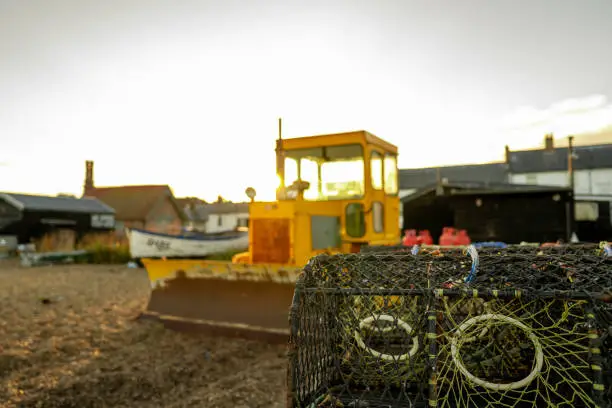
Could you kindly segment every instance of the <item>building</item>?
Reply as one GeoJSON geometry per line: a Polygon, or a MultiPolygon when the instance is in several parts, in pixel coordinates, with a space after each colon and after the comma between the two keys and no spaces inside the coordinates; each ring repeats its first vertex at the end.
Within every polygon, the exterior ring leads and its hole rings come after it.
{"type": "MultiPolygon", "coordinates": [[[[555,147],[552,135],[548,135],[545,139],[545,148],[539,149],[516,151],[506,150],[506,159],[511,183],[559,186],[570,186],[571,175],[569,171],[569,164],[568,147],[555,147]]],[[[603,145],[573,146],[572,162],[574,183],[574,192],[577,200],[612,201],[612,144],[601,144],[603,145]]]]}
{"type": "MultiPolygon", "coordinates": [[[[433,184],[475,182],[484,184],[499,183],[529,184],[547,186],[570,186],[568,147],[555,147],[552,135],[546,135],[545,140],[545,147],[540,149],[513,151],[506,147],[505,162],[455,166],[436,167],[416,169],[401,169],[399,173],[400,193],[402,197],[413,193],[423,187],[433,184]]],[[[572,163],[576,200],[612,201],[612,144],[599,144],[601,145],[574,146],[572,163]]]]}
{"type": "Polygon", "coordinates": [[[402,198],[403,215],[403,229],[429,230],[436,243],[444,227],[454,227],[458,229],[466,229],[474,242],[483,241],[500,241],[517,244],[523,241],[532,242],[553,242],[560,240],[569,241],[574,230],[573,197],[569,188],[526,185],[481,183],[447,183],[443,185],[432,185],[422,188],[418,193],[402,198]]]}
{"type": "MultiPolygon", "coordinates": [[[[596,241],[612,238],[612,144],[581,145],[573,147],[573,154],[570,160],[568,147],[555,147],[552,135],[547,135],[544,140],[544,147],[539,149],[512,151],[506,146],[505,161],[493,163],[418,169],[403,169],[399,171],[400,197],[404,198],[414,194],[421,194],[422,190],[434,185],[443,186],[455,183],[473,183],[494,188],[496,184],[535,185],[545,187],[559,187],[570,188],[573,179],[575,229],[579,239],[587,241],[596,241]],[[571,161],[573,172],[569,171],[571,161]]],[[[402,209],[400,226],[404,226],[402,209]]]]}
{"type": "Polygon", "coordinates": [[[206,233],[215,233],[228,231],[248,227],[249,223],[249,210],[248,203],[237,203],[224,202],[220,203],[215,203],[207,204],[204,208],[208,215],[208,220],[206,224],[206,233]]]}
{"type": "Polygon", "coordinates": [[[196,197],[187,197],[185,198],[177,198],[176,200],[185,217],[184,225],[183,226],[184,230],[189,231],[206,232],[206,223],[208,220],[208,213],[203,209],[208,203],[196,197]]]}
{"type": "MultiPolygon", "coordinates": [[[[422,191],[431,188],[432,185],[442,185],[456,183],[477,183],[484,186],[488,185],[501,184],[507,183],[509,179],[507,163],[494,163],[463,165],[408,169],[399,169],[399,196],[401,200],[414,194],[421,194],[422,191]]],[[[404,228],[403,204],[400,208],[400,217],[399,222],[400,228],[404,228]]]]}
{"type": "Polygon", "coordinates": [[[123,235],[125,228],[138,228],[160,233],[177,234],[181,232],[185,217],[171,190],[168,185],[151,185],[104,187],[94,187],[93,162],[89,161],[86,164],[86,173],[83,196],[95,198],[115,209],[115,227],[118,235],[123,235]]]}
{"type": "Polygon", "coordinates": [[[544,148],[519,151],[511,151],[506,148],[506,160],[509,170],[511,183],[571,187],[572,183],[575,203],[575,219],[577,223],[577,234],[580,240],[596,241],[612,239],[612,144],[604,144],[572,147],[573,154],[570,159],[568,147],[555,147],[552,135],[546,135],[544,144],[544,148]],[[570,173],[570,162],[573,169],[570,173]]]}
{"type": "Polygon", "coordinates": [[[224,202],[206,203],[198,199],[187,198],[177,200],[181,205],[187,220],[185,226],[185,230],[207,233],[219,233],[233,231],[239,228],[247,228],[249,224],[249,212],[248,203],[238,203],[224,202]]]}
{"type": "Polygon", "coordinates": [[[112,231],[115,226],[115,210],[101,201],[94,198],[83,198],[59,197],[6,193],[0,193],[0,235],[17,237],[19,243],[29,243],[45,236],[56,235],[57,239],[64,242],[61,249],[70,249],[81,238],[90,233],[112,231]]]}
{"type": "Polygon", "coordinates": [[[419,189],[436,184],[452,183],[475,182],[483,184],[494,184],[505,183],[509,181],[508,167],[506,163],[501,162],[493,163],[466,165],[448,166],[410,169],[399,169],[399,175],[400,197],[404,197],[414,193],[419,189]]]}

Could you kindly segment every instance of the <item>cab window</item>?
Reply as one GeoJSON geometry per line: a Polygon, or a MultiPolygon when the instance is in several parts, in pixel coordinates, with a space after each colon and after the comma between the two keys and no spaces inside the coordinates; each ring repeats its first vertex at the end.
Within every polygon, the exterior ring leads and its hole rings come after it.
{"type": "Polygon", "coordinates": [[[363,204],[359,203],[350,203],[346,206],[345,213],[345,218],[346,232],[348,236],[355,238],[362,238],[365,234],[365,213],[363,204]]]}
{"type": "Polygon", "coordinates": [[[382,202],[374,202],[372,205],[373,231],[377,233],[381,233],[384,232],[384,208],[382,202]]]}
{"type": "Polygon", "coordinates": [[[364,154],[362,146],[357,144],[344,145],[289,150],[285,150],[285,174],[286,186],[298,179],[309,182],[310,186],[304,193],[304,199],[318,201],[340,199],[361,198],[364,194],[365,187],[364,154]]]}
{"type": "Polygon", "coordinates": [[[384,181],[385,193],[389,195],[396,195],[398,192],[398,178],[397,161],[397,157],[393,155],[387,154],[384,160],[384,181]]]}
{"type": "Polygon", "coordinates": [[[376,151],[371,152],[370,166],[371,180],[372,188],[376,190],[383,190],[383,155],[376,151]]]}

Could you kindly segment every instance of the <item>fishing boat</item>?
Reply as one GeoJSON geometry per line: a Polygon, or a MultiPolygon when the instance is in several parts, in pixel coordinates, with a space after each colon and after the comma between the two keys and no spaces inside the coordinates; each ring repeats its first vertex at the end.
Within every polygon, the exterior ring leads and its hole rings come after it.
{"type": "Polygon", "coordinates": [[[219,253],[244,251],[248,249],[249,241],[248,231],[238,231],[226,232],[222,234],[210,234],[194,233],[179,235],[173,235],[160,233],[139,229],[132,228],[127,231],[129,242],[131,256],[136,259],[143,258],[183,258],[204,257],[219,253]]]}

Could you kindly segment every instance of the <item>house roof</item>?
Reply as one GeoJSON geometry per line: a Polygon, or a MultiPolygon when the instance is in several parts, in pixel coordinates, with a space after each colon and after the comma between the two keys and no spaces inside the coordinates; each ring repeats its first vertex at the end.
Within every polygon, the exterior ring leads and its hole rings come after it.
{"type": "Polygon", "coordinates": [[[409,169],[399,169],[399,182],[401,190],[420,188],[428,186],[437,183],[439,169],[441,179],[447,179],[449,183],[460,182],[505,183],[508,179],[508,171],[506,163],[489,163],[485,164],[464,165],[409,169]]]}
{"type": "MultiPolygon", "coordinates": [[[[544,149],[516,151],[510,151],[508,154],[510,171],[513,173],[527,173],[557,171],[568,171],[568,147],[558,147],[548,151],[544,149]]],[[[574,153],[573,166],[575,170],[612,168],[612,144],[599,144],[601,145],[579,146],[574,146],[574,153]]]]}
{"type": "Polygon", "coordinates": [[[443,189],[444,195],[469,195],[478,194],[482,195],[491,194],[509,194],[532,193],[571,193],[572,191],[570,187],[523,184],[501,183],[466,182],[457,182],[453,183],[448,183],[440,185],[432,184],[421,188],[413,194],[402,198],[402,202],[406,202],[411,201],[435,191],[440,187],[443,189]]]}
{"type": "Polygon", "coordinates": [[[196,197],[184,197],[182,198],[177,198],[175,199],[178,204],[181,208],[185,208],[186,206],[190,204],[197,205],[203,205],[207,204],[207,202],[196,197]]]}
{"type": "Polygon", "coordinates": [[[208,221],[209,213],[202,207],[205,205],[197,205],[191,208],[189,207],[183,207],[183,211],[187,219],[191,221],[199,222],[203,222],[208,221]]]}
{"type": "Polygon", "coordinates": [[[20,210],[31,211],[44,211],[63,212],[78,213],[101,214],[114,214],[115,210],[111,207],[103,202],[95,198],[54,197],[50,196],[33,195],[12,193],[0,193],[0,199],[2,199],[20,210]]]}
{"type": "Polygon", "coordinates": [[[180,216],[185,216],[175,200],[172,191],[168,185],[136,185],[134,186],[128,186],[93,188],[86,192],[86,196],[95,197],[101,201],[114,208],[116,212],[116,218],[119,220],[144,220],[147,215],[156,203],[163,197],[169,197],[171,201],[175,206],[180,216]]]}

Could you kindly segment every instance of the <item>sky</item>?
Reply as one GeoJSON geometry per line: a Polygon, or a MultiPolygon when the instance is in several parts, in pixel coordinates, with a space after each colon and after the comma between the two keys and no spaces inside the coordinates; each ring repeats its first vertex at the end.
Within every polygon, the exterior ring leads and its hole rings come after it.
{"type": "Polygon", "coordinates": [[[125,0],[0,0],[0,191],[47,194],[68,193],[81,195],[85,160],[95,160],[95,185],[170,184],[176,196],[196,196],[210,200],[220,195],[236,201],[243,200],[246,186],[256,187],[258,198],[271,199],[277,180],[275,176],[274,141],[277,136],[277,117],[282,117],[285,138],[364,129],[399,146],[399,166],[405,168],[502,160],[505,145],[518,149],[540,146],[546,132],[554,132],[556,138],[587,133],[612,135],[612,55],[609,44],[612,39],[612,2],[608,0],[405,0],[347,1],[125,0]]]}

